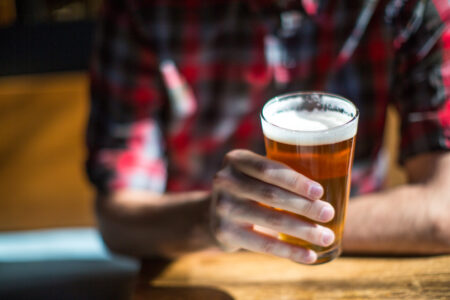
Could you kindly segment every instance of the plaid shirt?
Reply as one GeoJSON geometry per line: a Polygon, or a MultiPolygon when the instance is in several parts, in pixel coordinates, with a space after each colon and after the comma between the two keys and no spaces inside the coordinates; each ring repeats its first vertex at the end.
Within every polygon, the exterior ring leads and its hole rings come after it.
{"type": "Polygon", "coordinates": [[[365,193],[380,189],[384,179],[387,158],[381,146],[387,106],[393,103],[401,115],[401,146],[400,161],[421,153],[450,149],[450,25],[450,10],[447,0],[368,0],[364,1],[344,0],[321,1],[307,0],[278,1],[274,0],[212,0],[206,1],[157,0],[152,1],[118,0],[106,2],[102,10],[91,72],[91,90],[92,106],[88,129],[88,174],[101,193],[123,188],[144,189],[159,193],[210,189],[213,176],[220,169],[225,153],[238,147],[265,153],[259,118],[263,103],[275,95],[293,91],[320,90],[339,94],[352,100],[361,111],[352,181],[353,193],[365,193]]]}

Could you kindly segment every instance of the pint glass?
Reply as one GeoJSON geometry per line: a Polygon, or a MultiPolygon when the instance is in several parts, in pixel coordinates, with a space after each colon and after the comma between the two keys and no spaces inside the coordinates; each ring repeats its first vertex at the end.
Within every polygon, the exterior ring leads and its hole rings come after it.
{"type": "MultiPolygon", "coordinates": [[[[350,178],[359,113],[354,104],[342,97],[336,95],[318,92],[305,92],[288,94],[276,97],[268,101],[264,106],[261,113],[261,119],[265,142],[267,157],[285,164],[302,174],[320,183],[325,191],[322,200],[330,203],[335,208],[335,216],[329,223],[320,223],[334,231],[335,239],[332,245],[325,247],[314,245],[308,242],[279,232],[279,239],[314,250],[318,256],[316,264],[328,262],[341,254],[341,243],[350,189],[350,178]]],[[[300,219],[313,222],[302,216],[296,216],[300,219]]]]}

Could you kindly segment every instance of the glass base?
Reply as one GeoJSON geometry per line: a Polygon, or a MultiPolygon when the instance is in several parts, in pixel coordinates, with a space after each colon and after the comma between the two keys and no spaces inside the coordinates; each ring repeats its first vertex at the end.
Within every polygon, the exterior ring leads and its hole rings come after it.
{"type": "Polygon", "coordinates": [[[317,253],[317,260],[311,265],[316,265],[323,264],[329,262],[334,259],[338,257],[342,252],[341,247],[338,246],[338,247],[331,249],[330,249],[325,252],[317,253]]]}
{"type": "Polygon", "coordinates": [[[330,261],[338,257],[342,252],[341,243],[337,243],[332,247],[325,247],[317,246],[303,240],[285,234],[279,233],[278,238],[283,241],[296,245],[313,250],[317,253],[317,260],[311,265],[316,265],[325,263],[330,261]]]}

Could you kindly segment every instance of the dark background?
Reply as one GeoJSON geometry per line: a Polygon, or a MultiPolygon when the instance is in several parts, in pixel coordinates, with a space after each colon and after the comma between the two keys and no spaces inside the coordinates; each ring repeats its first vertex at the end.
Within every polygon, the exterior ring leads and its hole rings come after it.
{"type": "Polygon", "coordinates": [[[76,1],[61,0],[57,1],[43,0],[1,0],[0,8],[0,76],[41,73],[60,71],[87,70],[89,63],[89,57],[92,46],[95,17],[100,5],[100,1],[84,1],[80,0],[76,1]]]}

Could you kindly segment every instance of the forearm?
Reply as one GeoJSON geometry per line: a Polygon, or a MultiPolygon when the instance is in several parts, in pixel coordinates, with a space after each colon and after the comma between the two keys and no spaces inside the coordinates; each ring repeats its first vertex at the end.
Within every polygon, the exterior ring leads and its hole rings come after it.
{"type": "Polygon", "coordinates": [[[344,236],[344,252],[354,253],[417,254],[434,254],[450,252],[450,235],[449,231],[450,225],[448,214],[450,210],[449,201],[442,201],[444,197],[448,197],[443,187],[423,184],[412,184],[380,193],[359,197],[350,201],[347,216],[347,221],[344,236]]]}
{"type": "Polygon", "coordinates": [[[96,205],[100,231],[108,247],[117,252],[143,257],[156,255],[170,257],[178,256],[188,252],[200,250],[214,245],[214,241],[209,232],[208,223],[210,197],[208,192],[194,192],[174,194],[155,195],[146,192],[130,191],[123,191],[107,197],[99,197],[96,205]]]}

